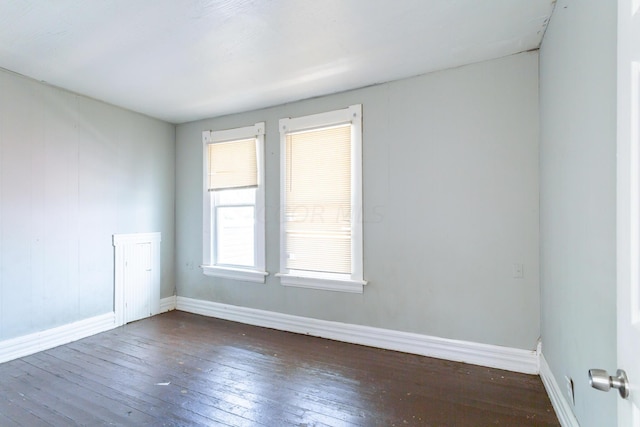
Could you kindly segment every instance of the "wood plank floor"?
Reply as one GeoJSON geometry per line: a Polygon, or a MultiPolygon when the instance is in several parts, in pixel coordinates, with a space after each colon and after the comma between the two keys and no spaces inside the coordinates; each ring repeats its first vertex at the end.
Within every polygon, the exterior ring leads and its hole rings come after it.
{"type": "Polygon", "coordinates": [[[0,426],[67,426],[71,425],[174,426],[470,426],[555,426],[559,425],[539,377],[360,346],[256,327],[181,312],[173,311],[85,339],[0,365],[0,426]]]}

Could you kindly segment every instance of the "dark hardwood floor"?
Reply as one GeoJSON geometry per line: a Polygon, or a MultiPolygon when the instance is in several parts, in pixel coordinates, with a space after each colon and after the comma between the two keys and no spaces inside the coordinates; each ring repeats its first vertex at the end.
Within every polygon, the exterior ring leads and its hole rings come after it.
{"type": "Polygon", "coordinates": [[[71,425],[176,426],[198,425],[217,426],[553,426],[559,425],[539,377],[349,344],[240,324],[181,312],[173,311],[85,339],[0,365],[0,426],[67,426],[71,425]]]}

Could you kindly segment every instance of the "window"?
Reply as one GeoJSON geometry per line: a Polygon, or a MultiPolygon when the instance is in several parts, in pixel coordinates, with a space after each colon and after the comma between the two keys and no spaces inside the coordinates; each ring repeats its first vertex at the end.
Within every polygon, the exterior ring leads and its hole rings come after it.
{"type": "Polygon", "coordinates": [[[205,275],[215,276],[264,283],[266,274],[265,269],[264,173],[263,163],[265,123],[258,123],[253,126],[220,131],[203,131],[204,159],[204,168],[203,263],[202,268],[205,275]]]}
{"type": "Polygon", "coordinates": [[[279,275],[282,285],[361,293],[366,283],[363,279],[362,185],[362,105],[354,105],[346,109],[296,118],[280,119],[281,151],[281,247],[279,275]]]}

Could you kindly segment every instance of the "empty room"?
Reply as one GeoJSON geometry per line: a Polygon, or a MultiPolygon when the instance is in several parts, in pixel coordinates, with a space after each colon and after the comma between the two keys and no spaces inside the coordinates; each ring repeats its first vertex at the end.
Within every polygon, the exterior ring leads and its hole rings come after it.
{"type": "Polygon", "coordinates": [[[640,241],[640,11],[634,0],[55,0],[5,0],[0,3],[0,425],[423,426],[640,426],[640,241]]]}

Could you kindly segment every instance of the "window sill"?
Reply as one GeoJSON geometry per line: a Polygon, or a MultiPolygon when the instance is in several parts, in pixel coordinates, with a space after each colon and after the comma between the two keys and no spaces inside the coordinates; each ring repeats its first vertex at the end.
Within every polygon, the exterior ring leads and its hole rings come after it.
{"type": "Polygon", "coordinates": [[[261,271],[247,269],[224,267],[208,265],[201,265],[204,274],[208,276],[218,277],[260,283],[265,283],[265,277],[270,273],[261,271]]]}
{"type": "Polygon", "coordinates": [[[354,293],[363,293],[363,288],[367,281],[349,280],[329,279],[325,278],[296,276],[294,275],[283,273],[279,273],[275,275],[280,278],[281,284],[284,286],[299,287],[323,290],[354,293]]]}

